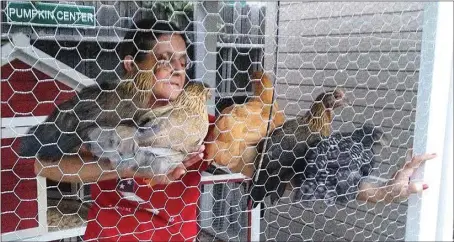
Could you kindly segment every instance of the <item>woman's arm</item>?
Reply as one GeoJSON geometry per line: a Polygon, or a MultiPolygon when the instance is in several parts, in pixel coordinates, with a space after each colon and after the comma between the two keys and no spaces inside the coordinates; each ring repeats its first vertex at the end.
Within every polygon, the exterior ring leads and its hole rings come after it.
{"type": "Polygon", "coordinates": [[[34,166],[36,175],[42,176],[54,181],[59,181],[73,183],[86,183],[114,179],[121,177],[126,177],[134,175],[129,171],[125,171],[120,174],[113,168],[108,160],[99,160],[86,152],[81,152],[80,155],[65,156],[58,162],[52,162],[44,160],[40,161],[36,160],[34,166]]]}
{"type": "Polygon", "coordinates": [[[392,181],[382,186],[375,184],[365,182],[360,184],[359,189],[360,189],[359,194],[357,198],[360,200],[374,203],[383,202],[387,203],[398,202],[407,199],[412,194],[421,192],[429,187],[425,184],[413,183],[408,183],[404,184],[400,183],[394,183],[392,179],[392,181]]]}
{"type": "MultiPolygon", "coordinates": [[[[54,181],[59,181],[71,183],[87,183],[120,178],[125,178],[138,176],[133,170],[128,170],[116,171],[107,159],[99,160],[87,152],[81,152],[79,155],[65,156],[58,162],[42,161],[35,161],[34,167],[36,175],[42,176],[54,181]]],[[[187,172],[187,168],[193,165],[201,159],[204,148],[203,144],[197,152],[183,162],[181,166],[177,167],[166,176],[146,177],[149,181],[150,185],[161,184],[166,184],[178,180],[181,176],[187,172]]]]}
{"type": "Polygon", "coordinates": [[[412,194],[419,193],[428,188],[428,185],[421,182],[411,182],[410,179],[413,174],[425,161],[430,160],[436,157],[436,154],[428,154],[420,155],[413,157],[410,153],[411,160],[406,162],[403,168],[396,172],[391,180],[382,186],[370,183],[364,182],[360,184],[359,189],[358,200],[361,200],[375,203],[380,202],[385,202],[387,203],[396,202],[407,199],[412,194]]]}

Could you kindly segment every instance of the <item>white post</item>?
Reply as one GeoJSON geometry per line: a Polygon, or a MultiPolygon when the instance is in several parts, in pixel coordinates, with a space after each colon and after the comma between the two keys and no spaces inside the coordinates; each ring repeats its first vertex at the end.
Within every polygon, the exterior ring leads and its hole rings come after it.
{"type": "Polygon", "coordinates": [[[43,234],[48,233],[47,211],[48,210],[47,197],[47,183],[46,178],[41,176],[37,176],[36,180],[37,182],[37,195],[38,211],[39,233],[39,235],[43,234]]]}
{"type": "MultiPolygon", "coordinates": [[[[264,72],[276,71],[275,67],[277,67],[276,58],[277,53],[278,55],[279,47],[276,41],[277,37],[278,22],[277,24],[279,7],[277,2],[269,2],[266,4],[265,23],[265,32],[264,55],[264,72]]],[[[261,203],[255,208],[251,208],[251,222],[250,241],[260,241],[260,235],[261,231],[260,226],[260,219],[261,203]]],[[[277,77],[277,71],[273,74],[277,77]]]]}
{"type": "Polygon", "coordinates": [[[260,241],[260,220],[261,204],[259,203],[256,208],[251,208],[251,212],[250,217],[251,221],[250,236],[250,241],[254,242],[259,241],[260,241]]]}
{"type": "MultiPolygon", "coordinates": [[[[196,80],[203,81],[208,84],[212,88],[216,88],[216,64],[217,52],[216,48],[218,28],[218,2],[206,2],[194,3],[194,17],[196,21],[195,32],[195,39],[196,43],[195,50],[195,57],[196,63],[195,70],[196,80]]],[[[208,101],[208,110],[209,114],[215,114],[215,96],[213,92],[212,99],[208,101]]]]}
{"type": "MultiPolygon", "coordinates": [[[[266,4],[265,23],[265,41],[264,46],[265,44],[264,51],[264,67],[265,71],[274,71],[277,65],[276,61],[277,49],[278,47],[276,42],[277,36],[277,12],[278,9],[277,2],[269,2],[266,4]]],[[[277,73],[273,73],[276,75],[277,77],[277,73]]]]}
{"type": "Polygon", "coordinates": [[[452,86],[453,56],[453,2],[430,2],[425,4],[421,52],[421,63],[417,102],[416,122],[414,138],[414,155],[426,153],[438,153],[438,158],[429,161],[419,169],[412,179],[425,182],[430,186],[421,196],[411,196],[408,202],[408,207],[406,229],[406,241],[436,241],[439,220],[452,222],[452,213],[439,214],[447,209],[443,207],[449,204],[440,203],[441,185],[447,182],[441,179],[444,167],[449,161],[443,161],[444,149],[449,149],[453,147],[445,147],[446,121],[447,114],[452,115],[452,110],[448,110],[449,90],[452,86]]]}
{"type": "Polygon", "coordinates": [[[453,153],[452,149],[453,145],[453,74],[451,71],[451,85],[449,89],[450,91],[449,97],[448,112],[446,119],[447,124],[446,125],[444,146],[444,150],[442,168],[439,205],[438,211],[437,232],[435,241],[452,241],[453,237],[453,189],[453,153]]]}

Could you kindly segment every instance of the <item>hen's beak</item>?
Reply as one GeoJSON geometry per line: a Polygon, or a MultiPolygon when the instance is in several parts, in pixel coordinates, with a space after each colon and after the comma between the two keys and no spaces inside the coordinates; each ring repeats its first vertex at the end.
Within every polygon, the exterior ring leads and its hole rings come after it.
{"type": "Polygon", "coordinates": [[[344,92],[342,92],[342,94],[338,97],[337,97],[333,107],[334,109],[337,108],[341,108],[346,107],[351,105],[350,101],[347,98],[344,92]]]}

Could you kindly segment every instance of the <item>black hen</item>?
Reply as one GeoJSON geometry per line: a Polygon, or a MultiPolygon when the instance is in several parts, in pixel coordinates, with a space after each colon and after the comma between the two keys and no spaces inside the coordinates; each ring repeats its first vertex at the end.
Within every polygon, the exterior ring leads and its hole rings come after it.
{"type": "Polygon", "coordinates": [[[354,132],[334,133],[328,137],[322,139],[311,147],[307,152],[305,156],[305,162],[295,163],[294,167],[296,174],[291,182],[295,190],[291,199],[295,202],[303,201],[303,202],[319,200],[323,200],[329,205],[337,201],[345,202],[356,199],[358,191],[359,184],[363,178],[369,176],[374,166],[378,159],[374,151],[385,140],[382,139],[383,133],[380,129],[371,125],[365,124],[360,128],[355,130],[354,132]]]}
{"type": "Polygon", "coordinates": [[[256,171],[253,180],[253,185],[251,189],[251,198],[253,201],[253,207],[256,207],[266,196],[271,195],[272,202],[283,196],[286,186],[295,174],[294,166],[296,164],[304,166],[305,162],[304,158],[309,144],[314,144],[318,142],[321,136],[328,136],[331,132],[331,123],[334,115],[332,109],[344,106],[348,103],[342,90],[335,90],[335,91],[323,93],[318,96],[308,112],[302,117],[286,121],[282,126],[275,129],[269,138],[259,143],[258,147],[263,147],[266,141],[266,147],[261,165],[257,164],[260,160],[260,154],[256,162],[256,171]]]}

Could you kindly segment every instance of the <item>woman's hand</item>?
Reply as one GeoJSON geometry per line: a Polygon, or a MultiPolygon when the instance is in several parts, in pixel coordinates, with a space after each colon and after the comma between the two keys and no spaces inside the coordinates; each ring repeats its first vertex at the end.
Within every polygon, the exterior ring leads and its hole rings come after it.
{"type": "Polygon", "coordinates": [[[413,157],[411,150],[407,154],[407,161],[404,166],[395,173],[391,179],[385,185],[381,186],[366,182],[360,183],[360,193],[357,199],[372,202],[385,202],[389,203],[402,201],[407,199],[412,194],[419,193],[428,188],[428,185],[422,182],[411,182],[410,179],[414,173],[425,161],[430,160],[436,157],[436,154],[424,154],[413,157]]]}
{"type": "Polygon", "coordinates": [[[409,151],[407,161],[402,169],[398,170],[394,175],[392,180],[387,183],[386,195],[385,200],[388,202],[405,200],[412,194],[419,193],[428,188],[428,185],[422,182],[411,182],[410,179],[414,173],[425,161],[430,160],[436,157],[436,154],[425,154],[412,157],[412,151],[409,151]]]}
{"type": "Polygon", "coordinates": [[[205,146],[203,145],[202,145],[197,152],[191,154],[189,158],[182,162],[182,164],[178,166],[173,170],[171,171],[166,175],[162,175],[156,176],[152,178],[144,178],[144,180],[149,186],[153,186],[159,184],[168,184],[181,178],[187,172],[187,168],[191,167],[191,166],[200,161],[201,161],[204,155],[205,146]]]}

